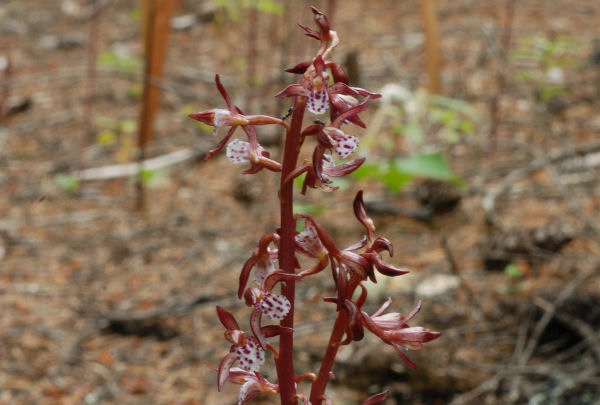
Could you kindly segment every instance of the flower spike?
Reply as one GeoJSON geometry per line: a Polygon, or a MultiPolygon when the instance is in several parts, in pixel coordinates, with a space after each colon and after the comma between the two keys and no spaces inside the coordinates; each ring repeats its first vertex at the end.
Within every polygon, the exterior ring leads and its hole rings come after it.
{"type": "MultiPolygon", "coordinates": [[[[354,214],[364,230],[357,240],[345,249],[338,247],[332,235],[311,214],[295,213],[293,181],[304,174],[301,193],[305,195],[307,188],[336,191],[334,179],[349,175],[363,164],[365,157],[351,158],[358,151],[359,139],[346,125],[367,127],[360,117],[372,101],[382,96],[359,87],[352,87],[342,66],[330,58],[339,43],[339,36],[332,28],[326,16],[315,7],[311,7],[315,27],[299,26],[306,35],[319,41],[315,56],[285,70],[296,75],[297,81],[278,92],[275,97],[293,97],[293,105],[282,118],[246,114],[235,104],[217,74],[215,78],[216,86],[224,101],[225,107],[196,112],[189,117],[214,128],[214,135],[226,127],[225,135],[204,158],[208,160],[224,149],[227,158],[234,164],[246,164],[242,174],[253,174],[264,169],[281,173],[278,195],[281,221],[275,232],[264,235],[241,269],[237,294],[250,307],[249,332],[243,331],[232,314],[220,306],[216,308],[219,319],[225,328],[224,337],[231,345],[229,352],[220,361],[217,372],[217,386],[220,391],[228,381],[241,386],[236,405],[245,404],[260,394],[279,394],[282,405],[332,405],[325,392],[339,347],[363,339],[366,329],[392,347],[409,367],[417,367],[403,352],[408,349],[418,350],[441,334],[422,327],[409,325],[420,309],[420,301],[408,315],[388,311],[392,301],[388,298],[372,316],[363,311],[369,290],[365,283],[377,283],[376,273],[391,277],[406,274],[408,270],[388,264],[383,257],[385,251],[391,257],[394,251],[391,241],[377,234],[374,222],[367,212],[361,190],[357,193],[353,205],[354,214]],[[336,304],[328,307],[337,312],[329,341],[318,373],[296,374],[293,362],[294,346],[295,305],[306,296],[295,292],[305,278],[327,270],[331,271],[334,293],[323,301],[336,304]],[[256,125],[278,125],[285,128],[285,139],[281,162],[275,161],[260,143],[256,125]],[[266,353],[271,351],[279,384],[270,383],[260,372],[266,357],[266,353]],[[312,137],[313,150],[309,158],[301,159],[302,151],[308,137],[312,137]],[[309,396],[298,391],[298,384],[305,379],[311,379],[309,396]],[[321,116],[304,126],[306,112],[321,116]],[[304,221],[304,230],[297,231],[298,220],[304,221]],[[239,126],[243,132],[242,136],[233,136],[239,126]],[[279,337],[279,345],[270,339],[279,337]],[[305,256],[301,263],[298,256],[305,256]]],[[[374,405],[384,402],[390,394],[386,391],[366,398],[361,405],[374,405]]]]}

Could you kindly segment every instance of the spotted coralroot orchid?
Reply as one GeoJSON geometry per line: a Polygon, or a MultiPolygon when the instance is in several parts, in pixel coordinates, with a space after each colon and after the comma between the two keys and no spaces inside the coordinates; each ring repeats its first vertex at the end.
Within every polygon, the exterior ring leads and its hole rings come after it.
{"type": "Polygon", "coordinates": [[[222,360],[219,366],[218,373],[218,387],[220,391],[226,382],[234,363],[237,362],[241,368],[249,372],[256,372],[261,368],[265,360],[265,354],[257,339],[248,335],[241,331],[239,326],[233,315],[221,307],[217,306],[217,311],[220,321],[226,327],[225,337],[232,345],[230,351],[222,360]]]}
{"type": "MultiPolygon", "coordinates": [[[[286,71],[300,76],[299,81],[284,88],[275,96],[294,99],[290,121],[264,115],[247,115],[233,103],[217,75],[215,79],[218,90],[225,101],[226,108],[215,108],[189,115],[193,119],[214,127],[215,135],[223,128],[228,128],[226,134],[206,156],[206,161],[225,148],[227,158],[234,164],[250,164],[243,174],[252,174],[264,169],[280,173],[280,188],[276,197],[280,205],[280,223],[277,229],[261,237],[256,248],[243,265],[240,273],[237,294],[250,309],[248,319],[250,333],[245,333],[230,312],[218,306],[217,314],[225,330],[224,337],[232,345],[220,363],[217,372],[217,386],[220,391],[227,382],[241,385],[237,405],[244,404],[259,395],[279,395],[281,405],[329,405],[333,402],[326,394],[326,388],[331,377],[335,358],[340,347],[365,338],[365,330],[393,347],[405,363],[412,368],[417,367],[403,352],[407,349],[418,350],[441,335],[423,327],[407,325],[420,309],[420,304],[407,316],[397,313],[384,313],[392,300],[386,301],[380,309],[370,316],[362,309],[367,299],[367,283],[377,283],[377,276],[396,277],[409,272],[386,262],[394,253],[391,241],[378,235],[373,221],[366,212],[362,191],[357,193],[353,206],[355,216],[364,229],[364,236],[351,246],[339,247],[330,233],[311,215],[294,212],[294,179],[304,174],[301,193],[305,194],[309,189],[336,191],[332,179],[346,176],[361,166],[366,158],[357,156],[360,138],[348,130],[348,126],[366,127],[360,116],[379,95],[350,85],[342,66],[331,58],[340,39],[322,12],[311,7],[317,30],[300,25],[307,36],[317,40],[319,45],[314,57],[286,71]],[[294,306],[303,303],[296,299],[296,285],[301,286],[304,279],[330,268],[333,297],[323,297],[337,317],[317,373],[296,374],[294,366],[294,306]],[[285,130],[284,149],[279,161],[271,158],[270,153],[261,146],[256,125],[276,125],[285,130]],[[303,126],[306,111],[319,115],[329,112],[329,122],[319,121],[303,126]],[[307,138],[314,139],[312,156],[299,162],[300,152],[307,138]],[[271,382],[261,373],[272,360],[277,374],[277,383],[271,382]],[[310,392],[299,392],[298,383],[302,380],[310,380],[310,392]],[[238,127],[245,133],[245,139],[232,139],[238,127]],[[299,256],[305,256],[306,269],[300,265],[299,256]],[[297,225],[303,225],[303,230],[297,232],[297,225]]],[[[381,404],[390,394],[386,391],[364,399],[363,405],[381,404]]]]}
{"type": "Polygon", "coordinates": [[[190,114],[189,117],[210,126],[214,127],[214,135],[222,127],[231,127],[225,137],[204,158],[208,160],[221,151],[231,138],[237,127],[242,127],[247,136],[248,141],[241,141],[237,138],[227,146],[227,157],[234,163],[251,162],[251,168],[243,172],[247,174],[255,173],[264,167],[272,171],[281,171],[281,164],[270,159],[269,154],[258,142],[258,135],[253,125],[262,125],[277,124],[289,128],[288,124],[281,119],[264,115],[243,115],[242,111],[235,105],[226,91],[220,80],[219,75],[215,75],[215,81],[218,89],[229,109],[213,109],[190,114]]]}
{"type": "Polygon", "coordinates": [[[410,314],[406,317],[399,313],[383,313],[391,303],[391,298],[388,299],[377,312],[370,316],[364,312],[361,312],[361,318],[365,327],[374,334],[380,338],[383,342],[392,346],[405,363],[413,369],[417,369],[417,365],[408,358],[402,351],[402,349],[420,350],[424,343],[434,340],[440,336],[440,332],[434,332],[422,327],[409,327],[408,322],[417,314],[421,307],[420,301],[410,314]]]}
{"type": "Polygon", "coordinates": [[[269,383],[260,373],[254,372],[250,372],[240,368],[234,367],[229,370],[228,380],[233,383],[242,385],[241,386],[238,400],[235,405],[242,405],[262,394],[275,394],[279,391],[277,384],[269,383]]]}

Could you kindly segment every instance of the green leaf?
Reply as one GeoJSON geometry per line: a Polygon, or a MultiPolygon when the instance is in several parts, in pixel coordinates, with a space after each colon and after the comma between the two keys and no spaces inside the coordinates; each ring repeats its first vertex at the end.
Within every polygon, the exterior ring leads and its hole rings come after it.
{"type": "Polygon", "coordinates": [[[460,140],[460,136],[458,132],[454,129],[453,128],[449,128],[444,131],[444,136],[447,141],[452,144],[458,143],[460,140]]]}
{"type": "Polygon", "coordinates": [[[352,172],[350,176],[356,179],[374,178],[378,177],[378,173],[382,170],[382,166],[387,165],[387,163],[377,164],[367,163],[363,163],[362,165],[353,172],[352,172]]]}
{"type": "Polygon", "coordinates": [[[505,274],[511,278],[516,279],[522,278],[524,275],[524,271],[517,265],[511,262],[505,267],[504,272],[505,274]]]}
{"type": "Polygon", "coordinates": [[[474,125],[472,121],[466,120],[461,120],[458,126],[458,130],[465,134],[470,135],[474,133],[474,125]]]}
{"type": "Polygon", "coordinates": [[[306,173],[303,173],[303,174],[295,178],[294,177],[293,184],[294,182],[294,187],[298,189],[301,189],[305,179],[306,173]]]}
{"type": "Polygon", "coordinates": [[[548,102],[551,98],[558,96],[567,92],[566,88],[563,86],[546,86],[541,90],[540,95],[540,100],[544,102],[548,102]]]}
{"type": "Polygon", "coordinates": [[[340,178],[331,178],[332,182],[331,186],[333,187],[337,187],[341,191],[346,190],[348,189],[350,185],[350,181],[348,178],[342,177],[340,178]]]}
{"type": "Polygon", "coordinates": [[[142,86],[138,84],[134,84],[128,88],[127,94],[130,99],[137,101],[141,99],[143,95],[143,90],[142,86]]]}
{"type": "Polygon", "coordinates": [[[389,190],[395,193],[401,191],[404,186],[414,179],[414,176],[408,173],[403,172],[394,170],[394,166],[390,166],[390,170],[386,172],[381,174],[378,178],[389,190]]]}
{"type": "Polygon", "coordinates": [[[294,213],[303,213],[311,215],[317,215],[323,213],[327,208],[325,204],[306,204],[294,202],[293,209],[294,213]]]}
{"type": "Polygon", "coordinates": [[[412,140],[417,143],[422,144],[425,139],[425,135],[422,126],[418,123],[414,122],[410,122],[401,127],[401,131],[406,135],[412,140]]]}
{"type": "Polygon", "coordinates": [[[79,180],[77,177],[73,176],[65,175],[61,175],[63,176],[58,176],[55,180],[59,187],[60,187],[67,191],[71,192],[76,190],[79,186],[79,180]]]}
{"type": "Polygon", "coordinates": [[[140,171],[140,176],[141,180],[145,183],[149,183],[157,177],[157,172],[154,170],[144,169],[140,171]]]}
{"type": "Polygon", "coordinates": [[[142,15],[142,11],[140,8],[136,8],[129,13],[129,16],[132,20],[137,21],[141,21],[142,15]]]}
{"type": "Polygon", "coordinates": [[[441,180],[451,181],[455,181],[458,179],[449,166],[445,158],[441,153],[437,152],[438,153],[424,154],[401,158],[396,158],[393,162],[393,166],[396,171],[401,172],[419,177],[423,177],[441,180]]]}
{"type": "Polygon", "coordinates": [[[277,1],[271,0],[245,0],[241,3],[243,7],[250,8],[250,7],[255,8],[260,11],[266,13],[280,16],[284,14],[284,6],[277,1]]]}
{"type": "Polygon", "coordinates": [[[137,122],[133,120],[127,119],[123,119],[125,120],[120,120],[118,123],[118,129],[123,133],[135,133],[137,130],[137,122]]]}
{"type": "Polygon", "coordinates": [[[108,130],[102,130],[97,134],[96,138],[96,142],[98,145],[105,146],[110,146],[116,143],[118,138],[117,135],[114,131],[108,130]]]}
{"type": "Polygon", "coordinates": [[[453,98],[437,95],[431,95],[430,98],[431,102],[433,105],[442,109],[451,110],[464,115],[472,119],[478,118],[474,109],[469,103],[459,99],[453,98]]]}
{"type": "Polygon", "coordinates": [[[363,164],[349,176],[359,180],[361,179],[372,178],[377,180],[386,186],[387,189],[393,192],[398,192],[409,182],[415,177],[412,174],[400,171],[388,163],[382,163],[378,164],[363,164]]]}
{"type": "Polygon", "coordinates": [[[114,52],[103,52],[98,55],[97,60],[98,65],[104,67],[111,68],[124,73],[134,73],[142,71],[143,64],[142,60],[132,55],[130,56],[123,56],[118,54],[114,52]]]}

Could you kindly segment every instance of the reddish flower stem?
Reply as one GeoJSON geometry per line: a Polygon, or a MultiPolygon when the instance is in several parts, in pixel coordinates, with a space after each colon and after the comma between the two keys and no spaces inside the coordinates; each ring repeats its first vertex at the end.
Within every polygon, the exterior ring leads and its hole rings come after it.
{"type": "Polygon", "coordinates": [[[329,342],[317,376],[317,379],[313,382],[310,395],[310,401],[312,405],[321,405],[324,398],[325,390],[329,381],[331,370],[338,350],[345,331],[344,325],[347,323],[347,314],[343,311],[338,311],[337,315],[329,342]]]}
{"type": "MultiPolygon", "coordinates": [[[[306,101],[305,97],[296,97],[291,122],[291,127],[286,136],[284,154],[282,164],[280,196],[281,218],[279,258],[279,266],[285,273],[295,273],[295,243],[294,238],[296,231],[296,223],[293,213],[293,181],[283,182],[296,167],[299,152],[303,117],[306,101]]],[[[294,398],[296,393],[295,389],[293,359],[293,333],[284,333],[280,335],[279,356],[276,362],[281,401],[281,405],[292,405],[297,402],[294,398]]],[[[282,285],[282,294],[287,297],[291,304],[291,308],[287,316],[280,322],[283,327],[293,328],[294,316],[295,282],[289,281],[282,285]]]]}

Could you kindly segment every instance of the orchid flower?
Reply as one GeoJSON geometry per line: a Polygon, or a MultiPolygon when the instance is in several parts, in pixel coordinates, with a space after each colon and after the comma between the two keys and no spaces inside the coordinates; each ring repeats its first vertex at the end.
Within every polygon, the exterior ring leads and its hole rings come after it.
{"type": "Polygon", "coordinates": [[[391,345],[397,353],[408,366],[416,370],[418,366],[406,356],[401,349],[421,350],[423,344],[436,339],[442,335],[438,332],[434,332],[422,327],[409,327],[408,323],[419,311],[422,306],[420,300],[417,305],[407,317],[399,313],[392,313],[382,314],[391,304],[391,298],[388,298],[384,304],[371,316],[362,311],[361,314],[364,326],[370,331],[381,339],[385,343],[391,345]]]}
{"type": "Polygon", "coordinates": [[[241,385],[239,396],[236,405],[242,405],[246,403],[261,394],[276,394],[280,391],[278,385],[268,382],[259,372],[249,372],[249,371],[234,367],[230,371],[228,378],[230,382],[241,385]]]}
{"type": "Polygon", "coordinates": [[[289,174],[285,180],[287,182],[300,175],[306,173],[302,188],[302,194],[306,193],[306,188],[319,188],[325,191],[333,191],[338,188],[330,186],[332,182],[331,178],[342,177],[351,173],[359,167],[366,159],[360,158],[336,166],[331,155],[328,151],[334,151],[339,157],[343,159],[354,153],[359,143],[358,138],[343,132],[340,127],[345,121],[353,117],[367,108],[370,98],[368,98],[361,103],[339,115],[331,124],[326,126],[317,124],[307,127],[302,133],[303,138],[308,136],[315,135],[318,143],[313,152],[312,164],[307,161],[289,174]]]}
{"type": "Polygon", "coordinates": [[[219,365],[218,372],[218,389],[221,390],[227,379],[233,364],[237,361],[240,367],[245,370],[251,372],[258,371],[264,363],[265,359],[264,351],[256,339],[245,334],[240,328],[233,315],[221,307],[217,305],[217,313],[221,323],[226,327],[225,337],[232,345],[228,354],[224,357],[219,365]]]}
{"type": "MultiPolygon", "coordinates": [[[[305,31],[307,36],[315,38],[321,42],[321,46],[315,58],[311,61],[305,61],[285,71],[291,73],[302,74],[301,84],[294,84],[287,87],[275,96],[278,97],[294,97],[301,96],[307,98],[306,108],[312,113],[319,115],[325,113],[331,105],[331,116],[332,120],[347,110],[355,106],[360,102],[354,97],[359,96],[373,98],[380,98],[379,94],[372,93],[360,88],[348,86],[348,79],[342,67],[338,63],[327,60],[330,55],[339,42],[338,34],[331,29],[325,15],[312,6],[316,24],[319,26],[319,32],[315,31],[303,25],[299,26],[305,31]],[[330,77],[327,72],[328,67],[331,72],[334,82],[331,86],[327,85],[330,77]]],[[[351,116],[348,121],[362,127],[366,127],[358,116],[351,116]]]]}
{"type": "Polygon", "coordinates": [[[273,243],[278,244],[279,240],[279,234],[271,233],[263,236],[260,240],[258,246],[254,251],[249,259],[245,263],[240,274],[239,281],[238,298],[241,298],[243,294],[252,269],[255,268],[254,277],[255,284],[261,285],[267,276],[275,272],[276,270],[276,263],[278,255],[278,250],[268,247],[273,243]]]}
{"type": "MultiPolygon", "coordinates": [[[[289,72],[302,74],[302,78],[301,83],[289,85],[274,96],[277,97],[294,97],[301,96],[307,98],[306,108],[313,114],[320,115],[326,112],[331,105],[332,109],[331,119],[335,119],[344,112],[358,105],[359,101],[355,98],[359,96],[374,99],[382,96],[379,94],[373,93],[361,88],[348,86],[344,81],[335,81],[330,87],[328,83],[330,76],[326,69],[329,63],[325,62],[322,56],[317,55],[311,64],[305,66],[302,64],[287,70],[289,72]]],[[[348,118],[348,121],[353,123],[361,127],[365,127],[364,123],[356,116],[348,118]]]]}
{"type": "Polygon", "coordinates": [[[261,318],[263,314],[272,320],[277,321],[283,320],[288,314],[292,306],[287,297],[272,292],[275,285],[280,282],[295,281],[301,279],[301,275],[285,273],[281,271],[276,271],[266,276],[260,287],[253,287],[246,290],[244,296],[247,305],[254,308],[250,316],[250,326],[253,334],[262,348],[267,348],[273,352],[277,358],[278,355],[277,350],[268,344],[266,338],[285,333],[293,331],[277,325],[263,327],[261,324],[261,318]]]}
{"type": "Polygon", "coordinates": [[[248,138],[248,142],[236,139],[227,146],[227,157],[234,163],[250,162],[252,165],[251,169],[245,171],[246,174],[255,173],[264,167],[272,171],[281,171],[281,165],[277,162],[269,159],[269,154],[258,142],[258,137],[253,125],[262,125],[277,124],[289,129],[289,125],[281,119],[264,115],[246,115],[234,104],[221,82],[218,73],[214,78],[218,89],[227,104],[228,109],[213,109],[190,114],[190,118],[214,127],[213,133],[215,136],[221,127],[230,127],[229,131],[216,147],[207,154],[204,159],[208,160],[218,153],[229,141],[238,126],[242,127],[248,138]]]}

